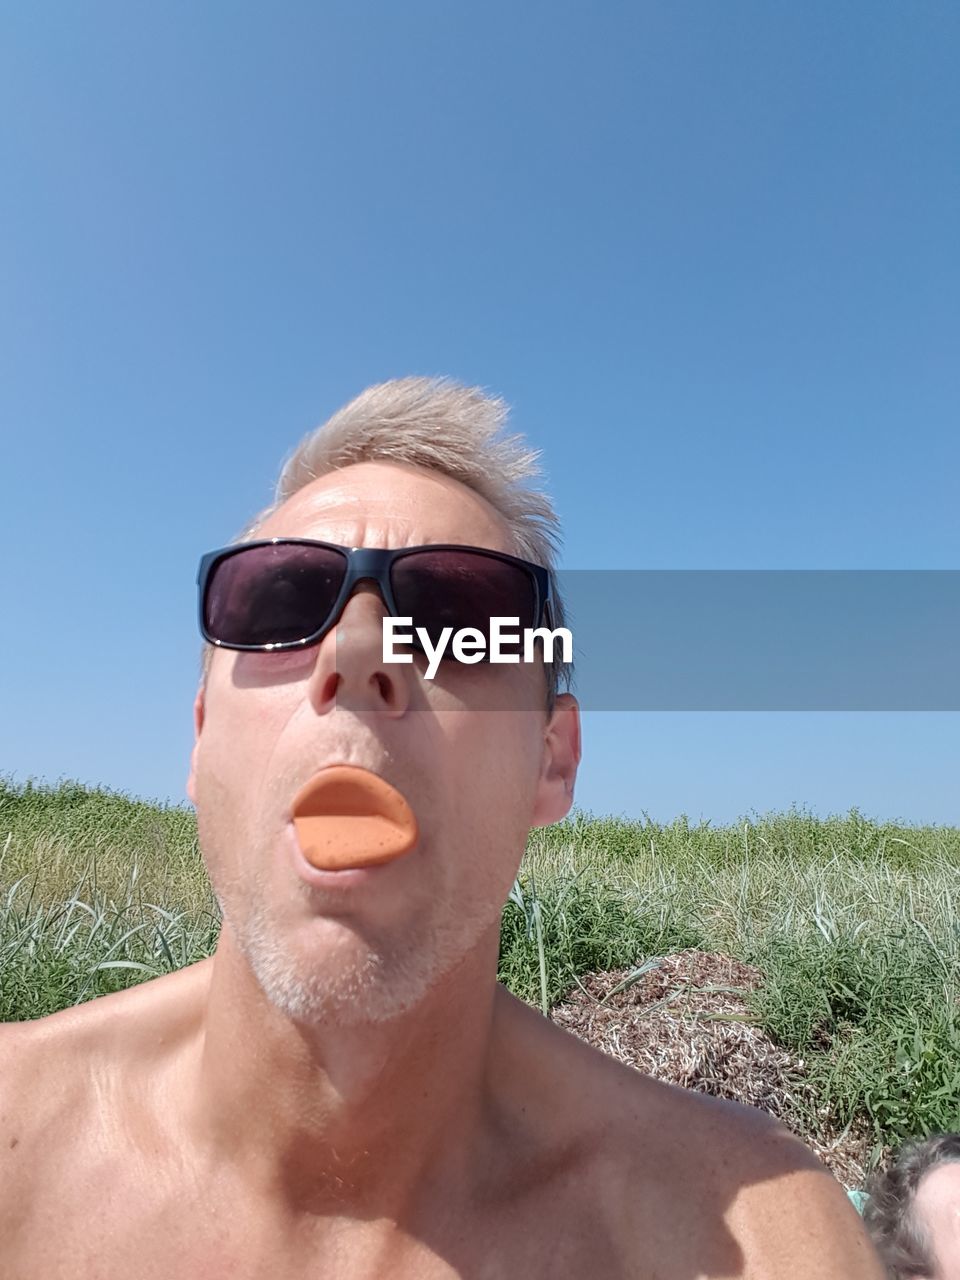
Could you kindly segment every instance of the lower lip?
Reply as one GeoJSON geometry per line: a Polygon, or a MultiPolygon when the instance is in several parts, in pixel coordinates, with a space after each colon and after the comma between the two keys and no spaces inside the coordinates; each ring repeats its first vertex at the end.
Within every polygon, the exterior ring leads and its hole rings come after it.
{"type": "Polygon", "coordinates": [[[293,823],[289,823],[286,829],[286,836],[294,868],[298,875],[310,885],[319,888],[339,891],[361,887],[375,881],[378,877],[382,877],[396,862],[403,861],[408,855],[403,855],[390,861],[370,866],[337,870],[324,870],[317,868],[307,861],[300,846],[293,823]]]}

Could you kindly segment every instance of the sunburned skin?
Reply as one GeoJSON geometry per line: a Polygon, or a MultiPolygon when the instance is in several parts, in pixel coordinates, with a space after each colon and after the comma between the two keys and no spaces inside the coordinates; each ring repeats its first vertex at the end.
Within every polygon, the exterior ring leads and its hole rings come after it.
{"type": "Polygon", "coordinates": [[[319,869],[332,871],[384,864],[404,855],[414,849],[418,836],[417,819],[403,795],[378,775],[359,767],[339,765],[324,769],[301,789],[293,803],[293,822],[302,853],[310,864],[319,869]]]}

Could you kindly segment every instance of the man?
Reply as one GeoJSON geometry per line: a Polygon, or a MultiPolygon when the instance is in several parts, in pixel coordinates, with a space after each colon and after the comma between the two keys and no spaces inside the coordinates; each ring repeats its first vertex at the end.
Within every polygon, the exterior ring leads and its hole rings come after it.
{"type": "Polygon", "coordinates": [[[580,752],[579,709],[541,660],[513,665],[446,660],[429,680],[424,653],[385,662],[382,623],[389,610],[433,627],[517,614],[556,625],[562,613],[549,572],[556,521],[547,499],[527,487],[533,455],[498,435],[504,407],[472,389],[412,378],[368,390],[301,446],[283,472],[277,501],[233,548],[203,559],[202,628],[211,646],[195,708],[196,739],[188,783],[206,864],[224,916],[215,956],[180,972],[29,1024],[5,1027],[0,1042],[0,1234],[4,1280],[182,1277],[353,1280],[530,1277],[684,1280],[706,1277],[877,1279],[877,1264],[845,1195],[808,1152],[760,1113],[654,1082],[590,1049],[508,994],[495,980],[500,916],[531,827],[555,822],[569,811],[580,752]],[[376,551],[427,548],[397,560],[376,551]]]}
{"type": "Polygon", "coordinates": [[[936,1134],[906,1145],[887,1169],[878,1173],[872,1181],[864,1215],[867,1226],[892,1280],[960,1280],[960,1132],[936,1134]]]}

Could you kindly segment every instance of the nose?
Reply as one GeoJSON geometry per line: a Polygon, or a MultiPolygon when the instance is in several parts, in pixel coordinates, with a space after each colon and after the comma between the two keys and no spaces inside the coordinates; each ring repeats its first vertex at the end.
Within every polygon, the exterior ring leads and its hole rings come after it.
{"type": "Polygon", "coordinates": [[[370,712],[398,717],[404,714],[410,702],[410,674],[414,669],[412,665],[385,663],[383,659],[383,620],[386,608],[378,588],[371,582],[360,582],[344,607],[335,625],[318,646],[316,662],[310,678],[309,696],[316,710],[321,713],[328,711],[335,705],[348,706],[359,712],[370,712]]]}

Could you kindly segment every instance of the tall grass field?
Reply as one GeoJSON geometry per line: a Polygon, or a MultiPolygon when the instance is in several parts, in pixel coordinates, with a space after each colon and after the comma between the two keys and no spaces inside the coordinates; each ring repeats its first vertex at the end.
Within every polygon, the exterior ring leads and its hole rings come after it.
{"type": "MultiPolygon", "coordinates": [[[[515,994],[546,1011],[587,972],[625,968],[690,947],[727,954],[757,967],[764,977],[751,998],[751,1015],[776,1042],[802,1058],[819,1107],[837,1125],[866,1125],[879,1150],[911,1136],[960,1127],[960,829],[876,823],[855,812],[825,820],[800,812],[766,815],[723,827],[577,816],[531,835],[516,887],[503,912],[499,977],[515,994]]],[[[56,787],[0,781],[0,1020],[31,1019],[190,964],[212,953],[221,923],[198,850],[195,817],[187,808],[155,806],[111,792],[64,782],[56,787]]]]}

